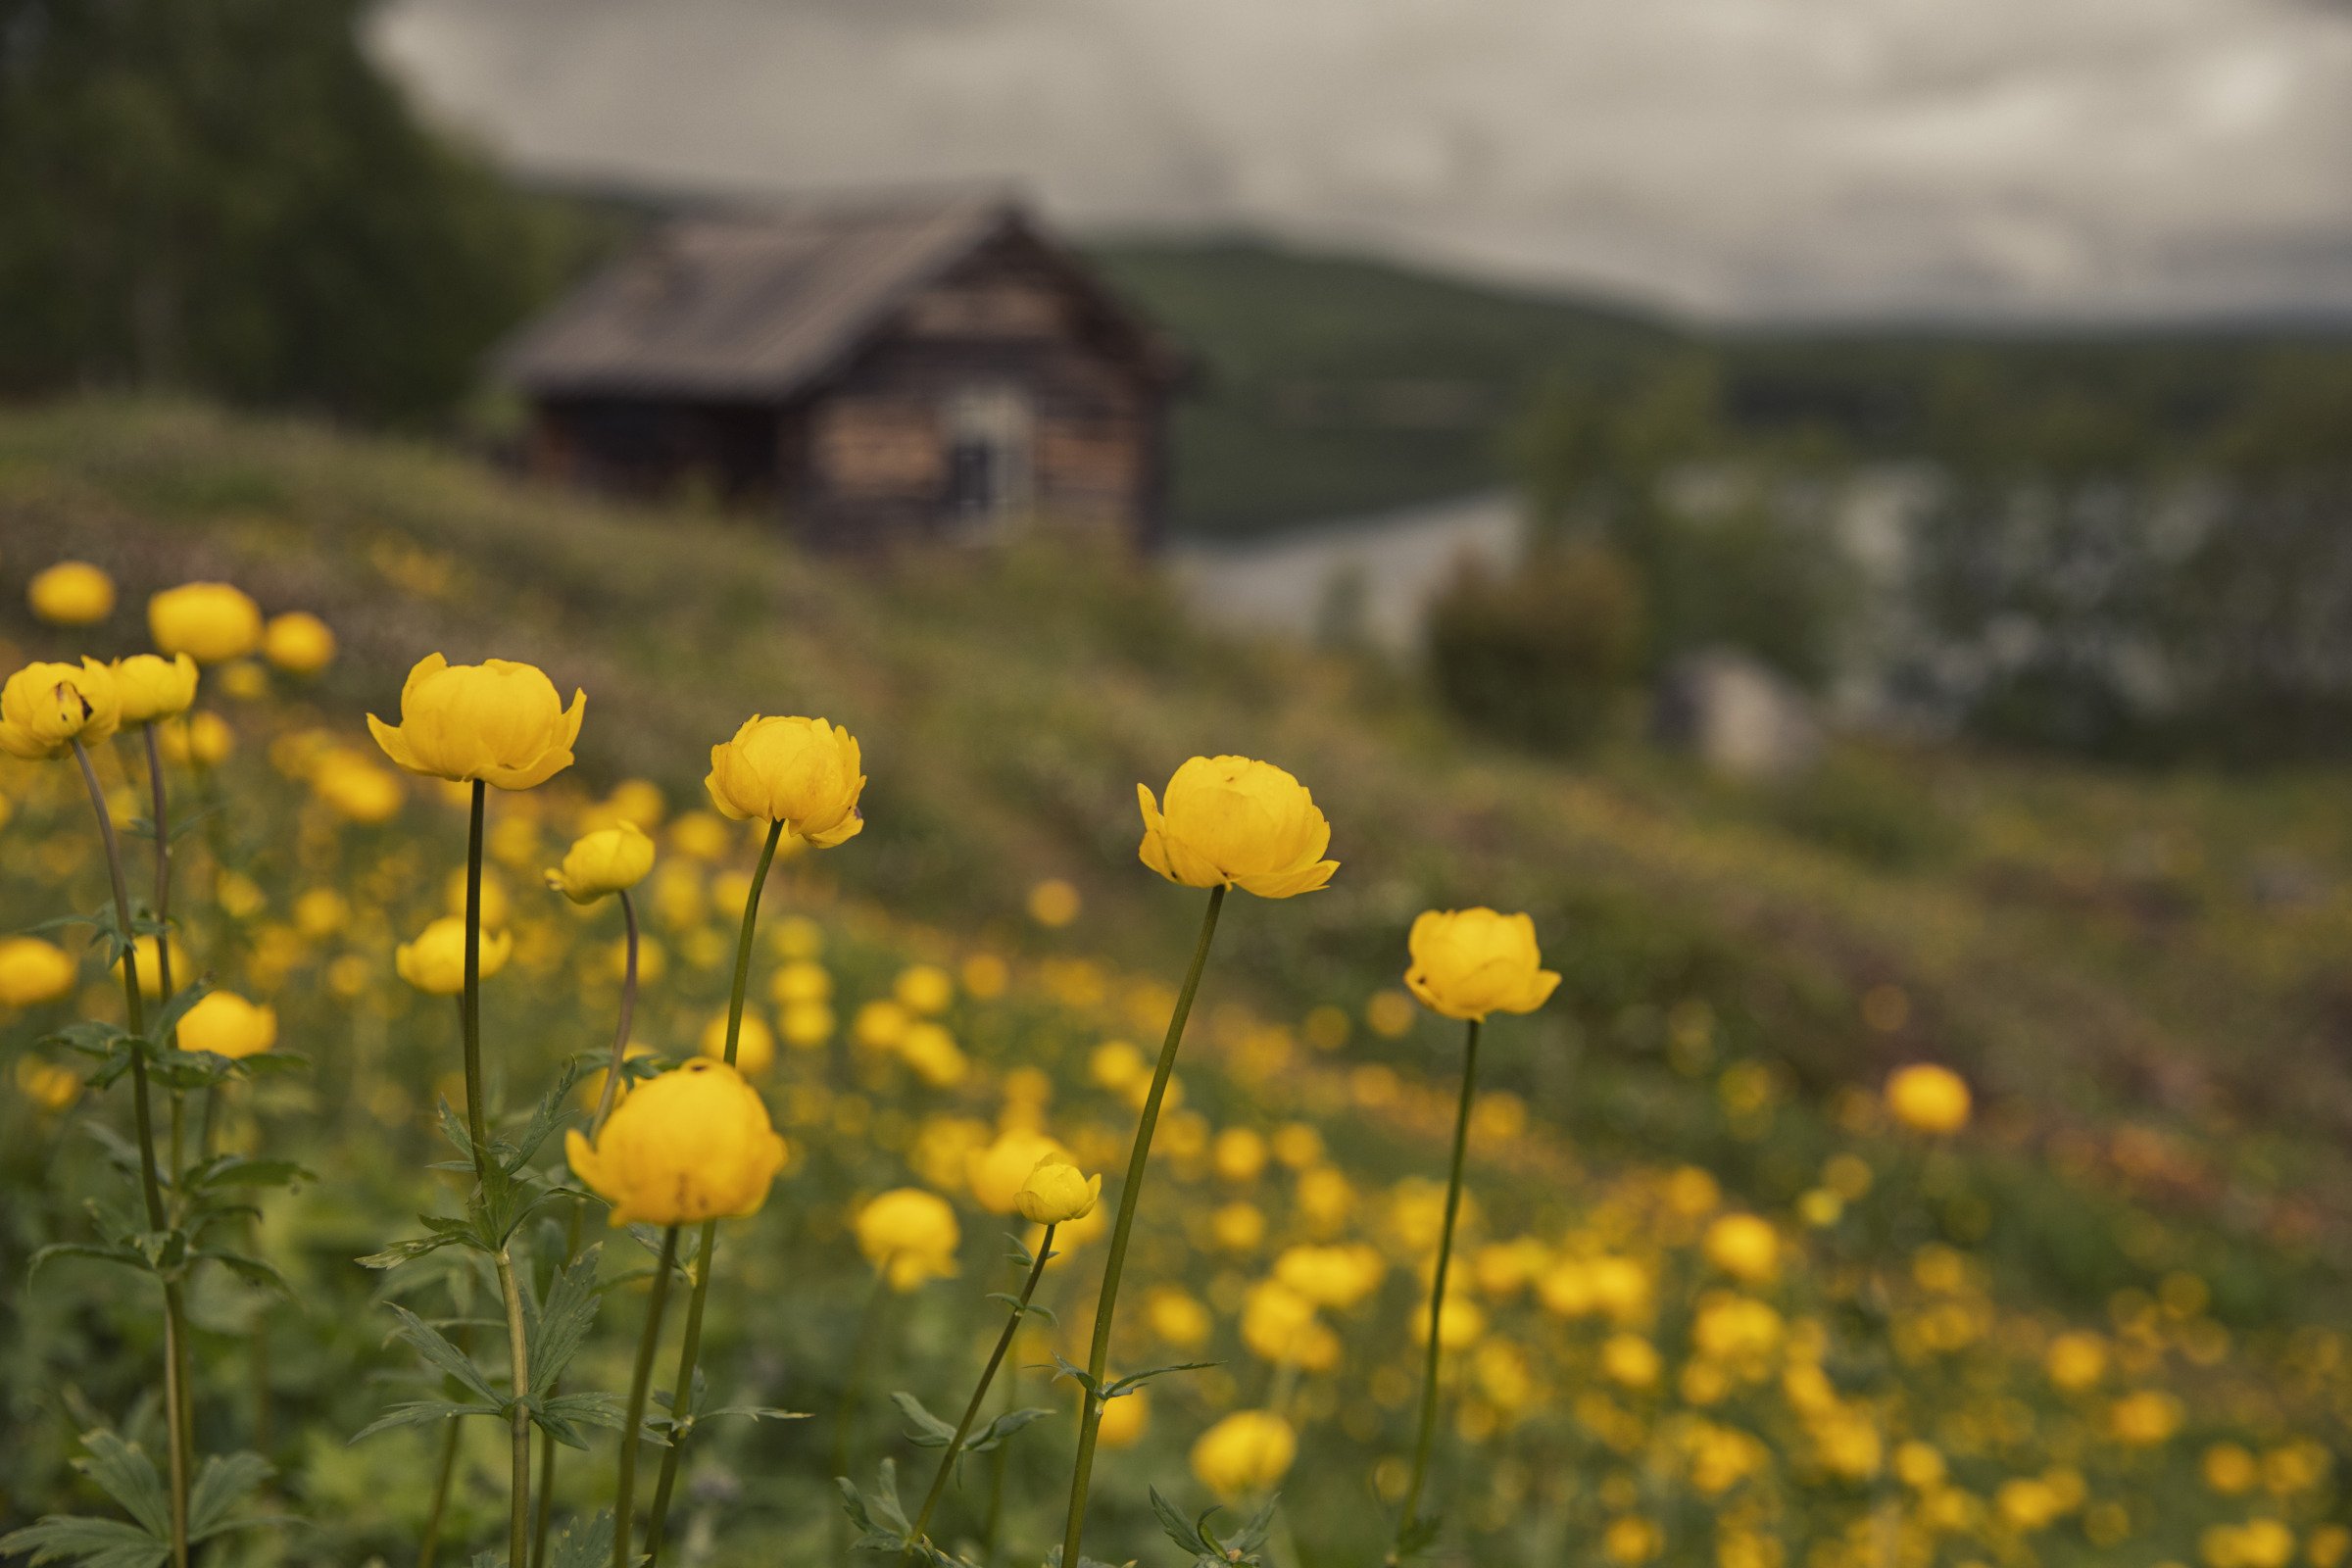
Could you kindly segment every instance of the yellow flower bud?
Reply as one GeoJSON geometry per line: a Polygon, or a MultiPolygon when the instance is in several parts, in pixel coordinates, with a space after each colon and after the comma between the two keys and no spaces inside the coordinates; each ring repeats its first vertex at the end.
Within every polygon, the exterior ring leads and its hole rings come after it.
{"type": "Polygon", "coordinates": [[[279,669],[295,675],[313,675],[332,662],[337,650],[336,637],[323,620],[308,612],[291,612],[270,618],[263,628],[262,653],[269,662],[279,669]]]}
{"type": "Polygon", "coordinates": [[[609,1221],[614,1228],[634,1223],[671,1225],[756,1213],[787,1156],[784,1140],[775,1133],[761,1098],[732,1067],[700,1056],[638,1085],[614,1107],[594,1145],[576,1129],[566,1133],[566,1155],[573,1173],[612,1205],[609,1221]]]}
{"type": "Polygon", "coordinates": [[[267,1005],[258,1005],[231,992],[216,991],[208,993],[187,1010],[178,1024],[178,1045],[183,1051],[207,1053],[230,1058],[241,1058],[270,1051],[276,1040],[277,1026],[274,1010],[267,1005]]]}
{"type": "Polygon", "coordinates": [[[1559,982],[1559,974],[1541,967],[1541,956],[1532,920],[1525,913],[1503,914],[1484,906],[1455,911],[1426,910],[1415,919],[1407,940],[1411,962],[1404,977],[1406,986],[1423,1004],[1446,1017],[1480,1021],[1493,1011],[1526,1013],[1542,1005],[1559,982]]]}
{"type": "MultiPolygon", "coordinates": [[[[397,947],[394,964],[399,977],[416,989],[430,995],[460,995],[464,989],[465,921],[459,916],[442,916],[431,921],[414,941],[397,947]]],[[[512,954],[513,938],[504,932],[483,931],[480,936],[479,974],[485,980],[499,971],[512,954]]]]}
{"type": "Polygon", "coordinates": [[[1013,1203],[1023,1218],[1040,1225],[1058,1225],[1083,1218],[1096,1209],[1102,1182],[1100,1174],[1088,1178],[1067,1161],[1051,1154],[1040,1160],[1016,1195],[1013,1203]]]}
{"type": "Polygon", "coordinates": [[[74,626],[92,624],[107,619],[116,606],[116,587],[110,575],[94,564],[74,560],[57,564],[36,574],[27,585],[27,603],[35,617],[53,625],[74,626]]]}
{"type": "Polygon", "coordinates": [[[585,835],[571,846],[560,866],[546,871],[546,884],[575,904],[585,905],[634,886],[651,871],[655,856],[654,841],[633,822],[623,821],[585,835]]]}
{"type": "Polygon", "coordinates": [[[37,760],[63,756],[76,739],[91,745],[112,735],[120,725],[120,697],[112,668],[86,657],[77,665],[37,661],[13,673],[0,688],[0,751],[21,759],[37,760]]]}
{"type": "Polygon", "coordinates": [[[929,1279],[953,1277],[957,1271],[956,1254],[960,1243],[960,1230],[952,1207],[938,1196],[920,1189],[905,1188],[884,1193],[866,1203],[856,1216],[855,1229],[860,1250],[872,1265],[885,1273],[892,1289],[902,1292],[911,1291],[929,1279]]]}
{"type": "Polygon", "coordinates": [[[1164,811],[1148,787],[1137,785],[1145,831],[1138,853],[1146,865],[1173,882],[1198,888],[1238,887],[1265,898],[1285,898],[1322,888],[1337,869],[1337,862],[1323,858],[1330,837],[1329,825],[1308,792],[1293,775],[1275,765],[1238,757],[1193,758],[1177,769],[1166,788],[1164,811]]]}
{"type": "Polygon", "coordinates": [[[1191,1450],[1191,1466],[1197,1478],[1221,1497],[1234,1498],[1273,1487],[1287,1474],[1297,1454],[1297,1437],[1288,1421],[1271,1411],[1252,1409],[1230,1413],[1203,1433],[1191,1450]]]}
{"type": "Polygon", "coordinates": [[[168,660],[156,655],[136,655],[116,661],[112,668],[116,679],[122,725],[136,725],[181,714],[194,703],[199,668],[191,657],[182,652],[168,660]]]}
{"type": "Polygon", "coordinates": [[[1779,1260],[1779,1237],[1768,1222],[1752,1214],[1735,1213],[1722,1216],[1711,1223],[1703,1236],[1702,1249],[1709,1262],[1723,1272],[1751,1285],[1767,1283],[1777,1275],[1779,1260]]]}
{"type": "Polygon", "coordinates": [[[250,597],[230,584],[197,581],[158,593],[149,600],[148,618],[151,637],[160,651],[170,656],[185,652],[203,665],[221,663],[251,654],[262,639],[262,617],[258,607],[250,597]]]}
{"type": "Polygon", "coordinates": [[[83,1087],[82,1079],[70,1068],[27,1054],[19,1058],[16,1069],[16,1080],[19,1088],[37,1107],[50,1112],[62,1111],[78,1099],[83,1087]]]}
{"type": "Polygon", "coordinates": [[[0,938],[0,1005],[28,1006],[56,1000],[70,993],[77,974],[77,962],[64,950],[39,938],[21,936],[0,938]]]}
{"type": "Polygon", "coordinates": [[[396,764],[409,771],[458,781],[481,780],[506,790],[531,789],[570,764],[584,710],[584,693],[577,691],[567,710],[545,673],[531,664],[493,659],[479,665],[452,665],[437,652],[418,662],[405,681],[401,699],[402,722],[395,728],[369,713],[368,724],[379,746],[396,764]]]}
{"type": "Polygon", "coordinates": [[[1888,1079],[1885,1093],[1888,1109],[1897,1121],[1914,1130],[1933,1135],[1949,1135],[1966,1127],[1972,1113],[1972,1095],[1965,1081],[1949,1069],[1933,1063],[1917,1063],[1897,1069],[1888,1079]]]}
{"type": "Polygon", "coordinates": [[[818,847],[836,846],[863,829],[857,803],[865,782],[858,741],[848,732],[820,718],[753,715],[728,742],[712,747],[706,787],[713,804],[727,818],[784,823],[789,833],[818,847]]]}
{"type": "Polygon", "coordinates": [[[973,1156],[969,1180],[973,1196],[983,1208],[1000,1215],[1015,1213],[1019,1195],[1040,1163],[1050,1157],[1069,1162],[1069,1152],[1055,1140],[1034,1131],[1015,1129],[1004,1132],[990,1147],[973,1156]]]}

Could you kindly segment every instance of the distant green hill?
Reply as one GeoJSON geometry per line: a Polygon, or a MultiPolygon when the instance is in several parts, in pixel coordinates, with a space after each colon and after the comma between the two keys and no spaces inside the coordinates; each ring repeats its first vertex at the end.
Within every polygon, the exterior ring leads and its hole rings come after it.
{"type": "Polygon", "coordinates": [[[1507,434],[1549,378],[1624,383],[1671,357],[1703,356],[1720,373],[1725,417],[1742,429],[1822,432],[1860,454],[1956,453],[1983,439],[2007,439],[2022,411],[2035,411],[2072,432],[2068,447],[2092,460],[2169,459],[2231,423],[2279,373],[2352,361],[2347,324],[2270,322],[2048,329],[1917,325],[1698,329],[1636,308],[1478,284],[1377,262],[1230,239],[1222,242],[1100,244],[1089,252],[1115,285],[1193,351],[1199,378],[1177,414],[1172,510],[1180,533],[1229,537],[1512,482],[1507,434]]]}
{"type": "Polygon", "coordinates": [[[1622,374],[1685,341],[1675,329],[1634,311],[1494,289],[1371,261],[1296,252],[1257,242],[1114,244],[1090,252],[1114,284],[1194,352],[1199,378],[1176,417],[1173,514],[1180,531],[1234,536],[1287,523],[1386,508],[1506,482],[1502,434],[1545,374],[1559,368],[1602,377],[1622,374]]]}

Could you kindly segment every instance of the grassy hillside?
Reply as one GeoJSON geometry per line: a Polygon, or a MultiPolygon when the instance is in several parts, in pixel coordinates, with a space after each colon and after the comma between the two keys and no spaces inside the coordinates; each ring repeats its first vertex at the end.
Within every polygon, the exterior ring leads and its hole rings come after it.
{"type": "MultiPolygon", "coordinates": [[[[699,1436],[680,1530],[712,1562],[839,1559],[825,1480],[838,1452],[920,1462],[852,1368],[878,1301],[845,1221],[875,1191],[914,1182],[968,1206],[955,1278],[892,1303],[889,1372],[943,1405],[969,1371],[972,1304],[1001,1273],[992,1219],[969,1212],[965,1157],[1002,1128],[1049,1122],[1090,1167],[1109,1166],[1131,1125],[1134,1077],[1107,1040],[1155,1030],[1199,903],[1136,865],[1134,791],[1196,751],[1245,751],[1293,767],[1332,817],[1341,873],[1326,893],[1228,912],[1138,1251],[1139,1290],[1196,1292],[1205,1339],[1122,1315],[1120,1365],[1192,1346],[1216,1368],[1154,1386],[1152,1430],[1105,1472],[1099,1536],[1116,1557],[1153,1550],[1147,1483],[1203,1501],[1184,1456],[1209,1420],[1256,1400],[1304,1427],[1277,1565],[1333,1568],[1373,1558],[1410,1424],[1413,1314],[1459,1036],[1396,1004],[1402,930],[1420,907],[1480,902],[1530,909],[1564,982],[1549,1008],[1492,1029],[1470,1178],[1478,1347],[1460,1349],[1439,1484],[1450,1521],[1435,1562],[1845,1562],[1854,1540],[2058,1566],[2210,1557],[2274,1564],[2306,1534],[2316,1562],[2342,1545],[2328,1466],[2347,1446],[2345,1125],[2352,1108],[2341,959],[2352,931],[2340,775],[2140,778],[1948,752],[1849,748],[1788,789],[1732,788],[1635,749],[1569,769],[1494,751],[1449,731],[1400,670],[1205,638],[1131,564],[1045,553],[807,561],[743,518],[612,508],[514,484],[449,454],[181,407],[95,403],[0,416],[0,643],[18,655],[129,651],[147,591],[217,575],[336,626],[344,656],[318,683],[209,681],[241,751],[198,789],[227,806],[191,843],[174,907],[207,966],[278,1004],[312,1070],[238,1089],[222,1137],[309,1161],[325,1177],[269,1204],[262,1245],[296,1281],[297,1311],[208,1275],[194,1301],[203,1441],[266,1450],[310,1534],[217,1559],[225,1568],[406,1559],[428,1504],[426,1435],[344,1442],[413,1379],[353,1258],[409,1227],[448,1060],[448,1008],[391,980],[388,948],[443,907],[460,825],[442,791],[396,783],[388,819],[332,808],[320,779],[423,651],[528,658],[590,694],[578,766],[544,793],[499,800],[493,841],[515,955],[486,998],[510,1112],[613,1005],[610,909],[582,916],[529,885],[595,793],[638,775],[691,806],[710,744],[751,710],[825,712],[864,742],[867,830],[849,846],[787,864],[756,994],[793,967],[830,996],[823,1037],[778,1053],[761,1083],[796,1152],[766,1211],[727,1233],[712,1319],[712,1393],[821,1412],[699,1436]],[[1284,1246],[1306,1240],[1365,1247],[1381,1261],[1373,1297],[1331,1305],[1314,1357],[1265,1341],[1252,1303],[1284,1246]],[[1926,1057],[1960,1067],[1981,1095],[1969,1131],[1930,1150],[1887,1126],[1875,1094],[1891,1064],[1926,1057]],[[23,578],[66,552],[105,564],[126,592],[108,626],[66,635],[24,618],[23,578]],[[954,1072],[856,1021],[928,962],[954,1072]],[[1735,1269],[1702,1239],[1724,1207],[1765,1217],[1776,1256],[1735,1269]],[[1225,1130],[1273,1136],[1277,1165],[1235,1175],[1207,1152],[1225,1130]],[[1039,878],[1073,882],[1084,917],[1050,929],[1022,912],[1039,878]]],[[[0,1528],[68,1498],[72,1436],[131,1406],[154,1355],[114,1277],[72,1263],[0,1297],[0,1396],[22,1441],[0,1455],[0,1528]]],[[[656,1051],[690,1051],[719,1006],[745,844],[696,851],[673,833],[644,906],[665,962],[638,1017],[656,1051]]],[[[101,1144],[20,1092],[0,1101],[0,1273],[87,1223],[77,1198],[104,1179],[101,1144]]],[[[1,768],[0,926],[31,924],[97,885],[86,809],[63,767],[1,768]]],[[[1068,1438],[1044,1425],[1008,1462],[1010,1560],[1037,1561],[1068,1438]]],[[[603,1266],[612,1294],[579,1386],[626,1381],[630,1243],[613,1235],[603,1266]]],[[[472,1424],[450,1543],[495,1534],[502,1485],[490,1424],[472,1424]]],[[[1049,1282],[1059,1319],[1019,1359],[1077,1349],[1089,1261],[1049,1282]]],[[[564,1462],[566,1518],[596,1503],[606,1453],[564,1462]]],[[[120,1119],[121,1099],[89,1091],[70,1116],[120,1119]]],[[[10,1016],[0,1045],[30,1050],[39,1012],[10,1016]]],[[[564,1250],[553,1220],[526,1244],[541,1260],[564,1250]]]]}
{"type": "MultiPolygon", "coordinates": [[[[2088,1302],[2175,1254],[2222,1266],[2235,1306],[2268,1317],[2332,1273],[2352,1233],[2342,1151],[2352,1101],[2340,956],[2352,935],[2351,846],[2332,775],[2144,779],[1949,753],[1848,749],[1819,777],[1784,791],[1719,786],[1641,752],[1566,770],[1489,749],[1452,732],[1393,669],[1221,643],[1191,630],[1144,573],[1046,555],[916,557],[879,567],[805,561],[741,520],[625,511],[524,487],[436,452],[180,408],[90,403],[0,420],[0,557],[11,578],[66,548],[119,571],[131,595],[190,575],[230,574],[271,603],[312,605],[341,627],[348,648],[323,696],[384,711],[419,652],[531,657],[634,719],[587,726],[582,762],[592,779],[642,773],[690,798],[709,743],[746,710],[787,708],[842,717],[867,739],[872,827],[845,879],[919,917],[1018,941],[1025,889],[1052,874],[1084,891],[1088,939],[1109,959],[1150,968],[1182,944],[1190,905],[1135,871],[1132,790],[1196,751],[1239,751],[1283,760],[1326,801],[1346,875],[1279,919],[1247,914],[1219,984],[1283,1014],[1333,1002],[1352,1012],[1397,970],[1401,926],[1423,905],[1487,902],[1533,910],[1569,977],[1554,1014],[1494,1069],[1594,1151],[1699,1158],[1759,1197],[1788,1201],[1813,1173],[1728,1131],[1713,1087],[1728,1063],[1757,1064],[1785,1120],[1827,1129],[1839,1093],[1918,1054],[1953,1060],[1990,1096],[1985,1177],[2043,1192],[1998,1238],[2022,1275],[2088,1302]],[[2101,1205],[2144,1197],[2176,1231],[2115,1233],[2101,1205]],[[1668,1049],[1701,1017],[1704,1051],[1668,1049]]],[[[12,591],[7,632],[36,650],[63,641],[25,626],[12,591]]]]}

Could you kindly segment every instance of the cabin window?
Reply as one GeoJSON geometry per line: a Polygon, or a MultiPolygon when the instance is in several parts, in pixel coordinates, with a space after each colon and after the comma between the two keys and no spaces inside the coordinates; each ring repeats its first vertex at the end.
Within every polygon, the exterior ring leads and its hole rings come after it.
{"type": "Polygon", "coordinates": [[[1029,512],[1032,504],[1032,447],[1034,416],[1027,396],[1016,388],[998,386],[965,389],[949,399],[945,411],[947,461],[945,507],[951,526],[966,532],[994,532],[1029,512]]]}

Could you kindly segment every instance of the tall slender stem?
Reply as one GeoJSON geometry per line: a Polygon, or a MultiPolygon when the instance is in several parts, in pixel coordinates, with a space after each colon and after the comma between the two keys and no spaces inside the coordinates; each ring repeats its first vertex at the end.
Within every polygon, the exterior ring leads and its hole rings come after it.
{"type": "MultiPolygon", "coordinates": [[[[467,1124],[477,1181],[477,1200],[487,1200],[489,1159],[480,1039],[480,961],[481,899],[486,784],[478,778],[472,782],[466,868],[463,990],[461,1005],[467,1124]]],[[[512,1452],[509,1563],[526,1565],[531,1524],[529,1379],[527,1336],[521,1298],[508,1248],[503,1245],[492,1254],[507,1318],[514,1407],[510,1419],[512,1452]]]]}
{"type": "Polygon", "coordinates": [[[1226,890],[1222,885],[1210,891],[1191,963],[1173,1010],[1139,1121],[1108,1248],[1093,1330],[1088,1370],[1091,1387],[1082,1390],[1081,1422],[1062,1549],[1062,1563],[1077,1568],[1102,1405],[1099,1391],[1104,1377],[1119,1283],[1156,1123],[1187,1022],[1205,966],[1226,890]]]}
{"type": "MultiPolygon", "coordinates": [[[[705,1221],[699,1233],[693,1284],[672,1398],[673,1423],[670,1444],[663,1454],[646,1541],[649,1568],[658,1565],[667,1509],[684,1446],[692,1427],[692,1382],[699,1351],[703,1320],[710,1277],[717,1221],[705,1221]]],[[[784,830],[784,822],[771,822],[746,897],[732,980],[723,1057],[729,1067],[736,1063],[760,902],[784,830]]]]}
{"type": "Polygon", "coordinates": [[[956,1460],[975,1421],[993,1380],[1006,1354],[1051,1255],[1055,1227],[1048,1225],[1024,1285],[987,1362],[955,1434],[944,1450],[938,1468],[909,1535],[906,1555],[913,1555],[916,1544],[925,1540],[927,1527],[951,1478],[956,1460]]]}
{"type": "Polygon", "coordinates": [[[625,934],[624,962],[616,1027],[610,1063],[592,1120],[590,1138],[592,1143],[603,1127],[617,1097],[632,1022],[637,990],[640,938],[632,904],[626,888],[616,893],[623,913],[625,934]]]}
{"type": "MultiPolygon", "coordinates": [[[[141,726],[151,796],[151,822],[155,842],[154,906],[159,1003],[169,1004],[174,992],[170,937],[171,835],[167,789],[153,721],[141,726]]],[[[192,1456],[195,1446],[188,1339],[184,1332],[176,1336],[174,1376],[179,1393],[177,1412],[185,1451],[192,1456]]],[[[183,1170],[182,1130],[184,1115],[184,1094],[178,1087],[172,1088],[170,1104],[172,1183],[176,1203],[183,1170]]],[[[198,1144],[197,1160],[207,1157],[213,1090],[206,1090],[205,1134],[198,1144]]],[[[176,1050],[178,1032],[174,1024],[165,1044],[176,1050]]]]}
{"type": "Polygon", "coordinates": [[[1393,1565],[1399,1562],[1405,1542],[1415,1526],[1437,1419],[1442,1349],[1442,1318],[1452,1245],[1461,1197],[1468,1129],[1473,1104],[1481,1022],[1473,1018],[1467,1022],[1465,1054],[1451,1152],[1449,1180],[1429,1306],[1428,1341],[1415,1455],[1396,1534],[1387,1561],[1393,1565]]]}
{"type": "Polygon", "coordinates": [[[459,1421],[453,1418],[446,1421],[443,1446],[436,1471],[434,1486],[417,1561],[418,1568],[432,1568],[437,1554],[440,1533],[457,1461],[460,1434],[459,1421]]]}
{"type": "Polygon", "coordinates": [[[880,1337],[888,1299],[888,1263],[878,1268],[858,1322],[836,1413],[834,1446],[830,1469],[837,1477],[848,1474],[855,1417],[874,1345],[880,1337]]]}
{"type": "MultiPolygon", "coordinates": [[[[169,1446],[172,1558],[175,1568],[188,1568],[189,1425],[185,1419],[184,1348],[186,1332],[180,1289],[174,1280],[165,1279],[165,1395],[169,1446]]],[[[143,1036],[144,1008],[126,882],[120,846],[105,796],[85,747],[75,738],[71,746],[91,800],[110,875],[112,897],[122,949],[122,969],[128,1027],[133,1036],[143,1036]]],[[[147,1043],[142,1038],[132,1046],[133,1106],[145,1214],[152,1231],[165,1230],[167,1217],[155,1156],[152,1107],[146,1061],[147,1043]]]]}
{"type": "Polygon", "coordinates": [[[674,1225],[665,1228],[634,1366],[621,1441],[616,1495],[613,1568],[629,1568],[635,1560],[630,1550],[635,1477],[652,1374],[671,1276],[675,1271],[679,1228],[674,1225]]]}

